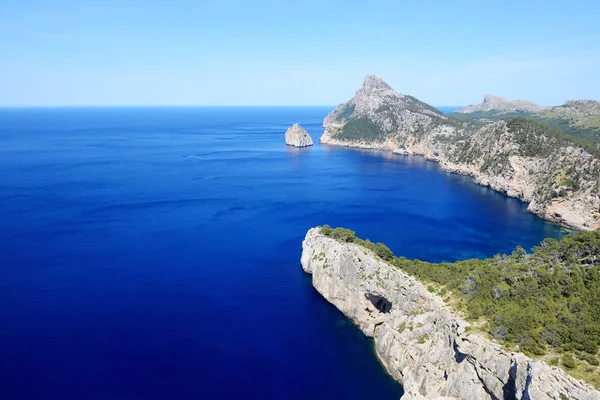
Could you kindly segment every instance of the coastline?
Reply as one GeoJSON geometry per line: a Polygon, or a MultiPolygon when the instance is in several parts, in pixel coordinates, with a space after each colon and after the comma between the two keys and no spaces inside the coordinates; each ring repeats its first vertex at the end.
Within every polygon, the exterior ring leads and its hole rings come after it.
{"type": "Polygon", "coordinates": [[[313,287],[329,302],[337,308],[368,337],[372,338],[377,357],[388,373],[403,385],[405,399],[451,398],[460,399],[483,398],[548,399],[577,398],[583,400],[597,399],[600,392],[588,384],[571,376],[559,368],[548,365],[545,361],[531,358],[517,351],[508,350],[494,340],[489,339],[471,329],[471,325],[447,305],[441,297],[430,291],[426,284],[379,258],[372,251],[353,243],[342,242],[323,235],[318,228],[312,228],[307,233],[302,245],[301,265],[304,271],[312,276],[313,287]]]}
{"type": "MultiPolygon", "coordinates": [[[[593,227],[584,226],[583,222],[578,218],[569,218],[567,213],[567,219],[555,215],[563,216],[555,211],[553,205],[547,206],[541,206],[531,199],[524,197],[522,191],[510,190],[497,185],[487,176],[483,177],[475,173],[472,168],[451,163],[442,159],[438,153],[437,157],[433,152],[427,152],[424,146],[418,146],[418,149],[408,148],[400,148],[394,141],[389,139],[384,142],[374,143],[341,141],[331,138],[326,129],[325,132],[318,141],[320,145],[377,151],[402,156],[419,156],[438,165],[441,172],[471,177],[474,183],[484,187],[488,187],[493,190],[506,196],[520,200],[528,205],[527,211],[546,221],[560,226],[566,229],[584,231],[597,229],[600,227],[600,223],[593,227]]],[[[569,206],[567,203],[563,208],[569,206]]]]}

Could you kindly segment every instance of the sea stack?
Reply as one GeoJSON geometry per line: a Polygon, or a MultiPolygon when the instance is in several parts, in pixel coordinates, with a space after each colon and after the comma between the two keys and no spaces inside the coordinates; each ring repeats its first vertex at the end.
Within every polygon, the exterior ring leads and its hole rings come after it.
{"type": "Polygon", "coordinates": [[[286,144],[290,146],[299,147],[306,147],[314,145],[312,139],[307,131],[298,124],[294,124],[287,130],[285,134],[286,144]]]}

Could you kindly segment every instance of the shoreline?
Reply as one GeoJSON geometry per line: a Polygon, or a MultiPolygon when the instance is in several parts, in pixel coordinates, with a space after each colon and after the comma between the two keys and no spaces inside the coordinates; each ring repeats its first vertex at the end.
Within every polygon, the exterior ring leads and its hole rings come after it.
{"type": "Polygon", "coordinates": [[[446,167],[443,161],[439,159],[423,153],[401,149],[393,149],[385,142],[378,145],[363,143],[347,143],[330,138],[326,141],[321,141],[322,137],[319,141],[319,145],[371,151],[379,153],[383,152],[397,156],[417,156],[421,157],[425,160],[437,164],[440,172],[469,177],[476,184],[483,187],[487,187],[494,191],[507,197],[516,199],[528,205],[527,210],[530,213],[545,221],[558,226],[567,231],[583,231],[590,230],[578,225],[569,223],[565,220],[549,217],[545,214],[541,214],[530,209],[531,202],[516,195],[512,195],[506,190],[502,190],[495,188],[489,183],[484,183],[478,180],[477,177],[467,171],[463,171],[458,168],[454,168],[446,167]]]}
{"type": "Polygon", "coordinates": [[[377,358],[391,377],[400,383],[404,392],[403,399],[448,398],[465,399],[476,398],[559,399],[560,393],[586,400],[596,399],[599,392],[588,383],[572,376],[558,367],[549,365],[542,359],[531,358],[518,350],[512,350],[472,329],[470,324],[423,282],[377,257],[373,252],[353,243],[342,242],[323,235],[318,228],[310,228],[302,243],[301,265],[304,272],[312,276],[313,287],[326,300],[340,311],[367,337],[372,339],[377,358]],[[379,303],[381,298],[390,308],[382,309],[379,303]]]}

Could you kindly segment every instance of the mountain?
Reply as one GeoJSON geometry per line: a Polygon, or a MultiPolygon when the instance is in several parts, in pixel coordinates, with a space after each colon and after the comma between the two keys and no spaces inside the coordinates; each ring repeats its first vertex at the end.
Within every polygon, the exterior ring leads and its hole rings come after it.
{"type": "Polygon", "coordinates": [[[429,105],[413,97],[396,92],[380,78],[370,75],[365,78],[363,85],[347,103],[341,104],[324,119],[325,131],[320,139],[321,143],[342,146],[390,150],[397,154],[418,154],[439,163],[442,170],[472,176],[478,183],[529,203],[528,210],[546,219],[583,230],[592,230],[600,227],[600,160],[597,152],[584,147],[565,135],[530,119],[510,118],[483,125],[457,119],[443,114],[429,105]]]}
{"type": "Polygon", "coordinates": [[[482,104],[470,105],[462,109],[454,111],[456,113],[468,113],[492,111],[515,112],[538,112],[546,108],[524,100],[515,100],[513,101],[504,99],[500,97],[488,94],[484,96],[484,100],[482,104]]]}

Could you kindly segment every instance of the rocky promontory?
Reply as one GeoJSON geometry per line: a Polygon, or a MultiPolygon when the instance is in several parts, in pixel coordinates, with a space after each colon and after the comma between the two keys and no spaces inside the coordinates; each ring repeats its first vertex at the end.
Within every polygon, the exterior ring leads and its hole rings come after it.
{"type": "Polygon", "coordinates": [[[546,219],[583,230],[593,230],[600,227],[600,159],[596,152],[584,147],[565,135],[530,119],[512,118],[497,121],[483,126],[474,123],[453,118],[411,96],[395,92],[392,88],[378,77],[371,75],[365,78],[363,85],[348,103],[341,104],[324,119],[325,131],[320,139],[321,143],[341,146],[388,150],[398,154],[417,154],[439,163],[443,170],[471,176],[479,183],[529,203],[528,210],[546,219]]]}
{"type": "Polygon", "coordinates": [[[509,100],[493,95],[488,94],[484,96],[484,100],[481,104],[470,105],[455,111],[457,113],[473,113],[477,112],[500,111],[535,112],[541,111],[546,108],[525,100],[509,100]]]}
{"type": "Polygon", "coordinates": [[[302,244],[301,264],[304,271],[312,275],[313,285],[318,292],[356,324],[366,336],[373,338],[377,355],[390,374],[403,385],[405,393],[403,399],[537,399],[568,399],[591,400],[600,398],[600,392],[583,382],[576,380],[557,367],[550,366],[543,361],[532,359],[520,353],[506,350],[498,343],[474,332],[470,325],[445,304],[444,300],[420,282],[382,259],[370,250],[357,244],[336,240],[321,233],[319,228],[309,230],[302,244]]]}
{"type": "Polygon", "coordinates": [[[294,124],[287,130],[285,134],[286,144],[290,146],[299,147],[306,147],[314,145],[312,139],[307,131],[298,124],[294,124]]]}

